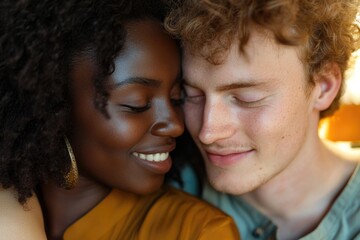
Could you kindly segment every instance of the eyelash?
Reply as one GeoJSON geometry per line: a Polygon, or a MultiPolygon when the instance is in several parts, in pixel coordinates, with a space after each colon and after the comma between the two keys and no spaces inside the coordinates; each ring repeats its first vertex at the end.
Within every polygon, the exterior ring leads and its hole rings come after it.
{"type": "MultiPolygon", "coordinates": [[[[144,106],[139,107],[135,106],[128,105],[122,104],[120,106],[124,107],[130,110],[130,112],[137,113],[141,113],[146,111],[151,108],[151,104],[149,103],[144,106]]],[[[178,99],[171,99],[172,104],[175,106],[181,106],[183,104],[184,100],[185,99],[182,98],[178,99]]]]}
{"type": "Polygon", "coordinates": [[[123,104],[119,106],[121,106],[129,109],[131,111],[129,112],[137,113],[141,113],[147,111],[149,108],[150,110],[151,104],[149,103],[144,106],[138,107],[137,106],[125,105],[123,104]]]}
{"type": "Polygon", "coordinates": [[[262,99],[257,100],[253,101],[244,101],[240,100],[234,96],[232,98],[235,102],[237,104],[243,107],[247,107],[252,108],[250,107],[254,107],[258,106],[255,104],[258,104],[262,99]]]}
{"type": "Polygon", "coordinates": [[[184,102],[186,102],[194,104],[198,104],[202,103],[205,97],[203,94],[199,93],[195,93],[194,91],[192,96],[187,93],[186,89],[183,89],[182,95],[183,93],[184,97],[184,102]]]}
{"type": "Polygon", "coordinates": [[[201,103],[204,100],[205,96],[203,95],[200,95],[196,96],[187,96],[185,97],[185,101],[190,103],[197,104],[201,103]]]}

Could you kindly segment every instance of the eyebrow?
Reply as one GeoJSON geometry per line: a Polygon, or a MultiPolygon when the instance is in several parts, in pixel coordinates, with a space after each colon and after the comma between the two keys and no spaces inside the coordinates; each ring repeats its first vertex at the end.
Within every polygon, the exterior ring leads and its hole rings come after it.
{"type": "MultiPolygon", "coordinates": [[[[221,91],[225,91],[242,88],[247,88],[256,86],[267,85],[267,82],[265,82],[266,79],[262,79],[265,80],[263,82],[261,78],[257,80],[253,79],[240,79],[239,82],[237,82],[221,85],[216,87],[215,90],[221,92],[221,91]]],[[[186,79],[183,79],[183,84],[192,87],[193,87],[197,88],[191,84],[190,85],[186,79]]]]}
{"type": "Polygon", "coordinates": [[[126,79],[120,82],[114,83],[115,87],[119,87],[132,84],[138,84],[146,86],[156,88],[154,87],[159,87],[161,84],[161,82],[156,80],[142,77],[129,77],[131,78],[126,78],[126,79]]]}
{"type": "Polygon", "coordinates": [[[218,86],[216,87],[216,91],[226,91],[236,89],[242,88],[246,88],[256,86],[263,84],[262,83],[251,81],[248,81],[239,83],[234,83],[218,86]]]}

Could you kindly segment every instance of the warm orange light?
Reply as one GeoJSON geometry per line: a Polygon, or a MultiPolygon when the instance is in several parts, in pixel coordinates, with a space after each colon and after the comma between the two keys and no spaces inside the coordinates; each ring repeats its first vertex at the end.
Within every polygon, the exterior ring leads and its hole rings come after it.
{"type": "Polygon", "coordinates": [[[321,126],[321,133],[323,137],[329,140],[334,141],[360,142],[360,105],[349,104],[351,105],[342,105],[338,111],[334,115],[323,120],[321,126]]]}

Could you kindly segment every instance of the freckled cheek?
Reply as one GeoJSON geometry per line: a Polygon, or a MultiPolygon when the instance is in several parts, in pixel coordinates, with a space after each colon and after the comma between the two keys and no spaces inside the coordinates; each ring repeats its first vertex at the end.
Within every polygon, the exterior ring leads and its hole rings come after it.
{"type": "Polygon", "coordinates": [[[276,139],[280,137],[285,129],[283,120],[281,119],[281,115],[277,112],[271,110],[271,109],[267,110],[263,110],[259,109],[259,111],[255,111],[255,110],[250,113],[241,115],[239,119],[245,132],[255,141],[264,141],[268,142],[276,139]]]}
{"type": "Polygon", "coordinates": [[[299,142],[304,138],[304,134],[306,130],[305,120],[303,116],[298,114],[298,113],[293,111],[283,110],[282,112],[278,112],[278,114],[269,126],[268,135],[272,138],[268,141],[273,141],[277,145],[279,150],[279,154],[285,154],[281,149],[284,147],[292,146],[292,148],[296,148],[298,142],[299,142]]]}

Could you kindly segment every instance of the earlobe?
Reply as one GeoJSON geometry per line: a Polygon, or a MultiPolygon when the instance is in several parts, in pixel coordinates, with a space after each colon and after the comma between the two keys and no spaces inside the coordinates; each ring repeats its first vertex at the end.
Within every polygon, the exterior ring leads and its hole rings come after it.
{"type": "Polygon", "coordinates": [[[341,86],[342,80],[341,72],[339,66],[335,63],[326,63],[321,69],[321,70],[314,75],[315,86],[319,88],[318,94],[315,97],[315,102],[314,106],[316,110],[322,111],[328,108],[331,104],[337,95],[339,91],[341,86]]]}

